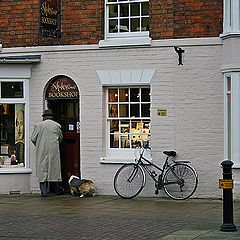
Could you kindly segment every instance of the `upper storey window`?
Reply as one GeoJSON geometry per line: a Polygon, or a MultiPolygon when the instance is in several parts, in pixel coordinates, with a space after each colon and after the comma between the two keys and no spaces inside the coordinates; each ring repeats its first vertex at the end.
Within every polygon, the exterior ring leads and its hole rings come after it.
{"type": "Polygon", "coordinates": [[[100,47],[110,46],[117,45],[135,45],[150,44],[149,33],[149,0],[105,0],[105,40],[99,42],[100,47]]]}
{"type": "Polygon", "coordinates": [[[107,17],[108,21],[107,28],[107,34],[121,34],[138,33],[145,32],[149,30],[149,1],[144,0],[107,0],[107,17]]]}

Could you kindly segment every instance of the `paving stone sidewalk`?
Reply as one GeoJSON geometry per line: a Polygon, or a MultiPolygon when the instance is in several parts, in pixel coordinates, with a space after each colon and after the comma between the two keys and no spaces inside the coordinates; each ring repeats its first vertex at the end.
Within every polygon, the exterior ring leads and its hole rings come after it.
{"type": "Polygon", "coordinates": [[[129,200],[125,200],[115,196],[97,196],[93,198],[83,198],[73,197],[69,195],[42,197],[30,194],[28,195],[0,195],[0,240],[26,239],[37,240],[73,240],[77,239],[84,240],[131,240],[135,239],[146,240],[158,239],[167,240],[207,240],[209,239],[240,240],[240,203],[234,201],[234,223],[239,231],[233,232],[223,232],[219,230],[222,224],[222,200],[191,199],[183,201],[176,201],[168,199],[156,198],[137,198],[129,200]]]}

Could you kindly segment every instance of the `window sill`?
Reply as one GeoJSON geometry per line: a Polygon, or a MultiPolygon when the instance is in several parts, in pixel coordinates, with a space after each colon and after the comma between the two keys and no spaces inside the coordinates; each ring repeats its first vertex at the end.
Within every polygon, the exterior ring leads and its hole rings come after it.
{"type": "Polygon", "coordinates": [[[147,46],[151,45],[151,38],[147,37],[131,37],[127,38],[109,38],[105,40],[100,40],[99,43],[99,48],[110,47],[118,47],[135,46],[139,46],[144,45],[142,46],[147,46]]]}
{"type": "MultiPolygon", "coordinates": [[[[123,159],[106,158],[100,158],[100,163],[103,164],[123,164],[136,163],[136,160],[134,159],[125,159],[121,158],[123,159]]],[[[152,162],[152,159],[147,159],[151,162],[152,162]]]]}
{"type": "Polygon", "coordinates": [[[128,159],[120,158],[122,159],[118,158],[110,158],[106,157],[104,158],[100,158],[100,163],[103,164],[119,164],[134,163],[135,161],[135,159],[131,158],[132,159],[128,159]]]}
{"type": "Polygon", "coordinates": [[[0,174],[28,174],[32,173],[32,169],[28,168],[20,167],[0,167],[0,174]]]}

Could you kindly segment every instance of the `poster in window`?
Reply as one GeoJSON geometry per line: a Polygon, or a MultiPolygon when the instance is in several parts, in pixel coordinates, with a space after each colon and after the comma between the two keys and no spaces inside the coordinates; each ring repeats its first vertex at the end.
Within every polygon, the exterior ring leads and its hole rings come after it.
{"type": "Polygon", "coordinates": [[[15,107],[15,149],[16,159],[18,163],[24,163],[24,142],[25,138],[24,133],[25,126],[24,115],[24,104],[16,104],[15,107]]]}

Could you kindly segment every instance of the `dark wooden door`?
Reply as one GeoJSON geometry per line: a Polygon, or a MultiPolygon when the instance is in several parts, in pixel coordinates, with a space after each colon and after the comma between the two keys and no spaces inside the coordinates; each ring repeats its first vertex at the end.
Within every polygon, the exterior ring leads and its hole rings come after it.
{"type": "Polygon", "coordinates": [[[60,146],[61,155],[62,181],[62,186],[65,192],[69,192],[68,181],[69,177],[69,173],[75,175],[80,176],[80,140],[79,107],[79,100],[71,100],[52,100],[48,102],[48,107],[51,108],[54,114],[54,120],[61,124],[63,133],[63,140],[60,146]]]}

